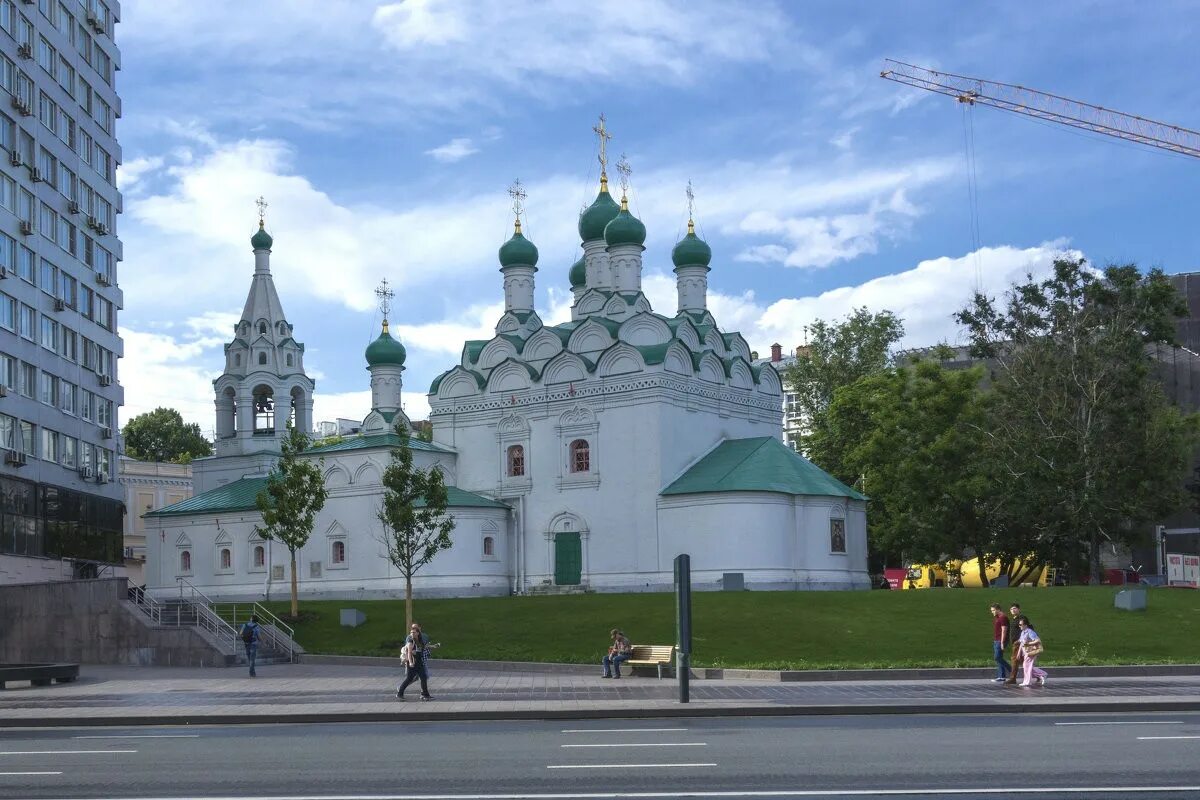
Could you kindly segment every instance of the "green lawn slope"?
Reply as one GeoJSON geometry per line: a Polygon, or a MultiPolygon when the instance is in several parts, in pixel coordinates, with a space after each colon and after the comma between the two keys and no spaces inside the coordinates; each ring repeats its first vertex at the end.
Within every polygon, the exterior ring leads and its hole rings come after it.
{"type": "MultiPolygon", "coordinates": [[[[1033,589],[824,592],[695,593],[693,665],[700,666],[782,669],[985,666],[991,663],[990,602],[1020,602],[1046,643],[1046,665],[1200,663],[1200,591],[1151,589],[1146,613],[1115,610],[1111,587],[1060,587],[1033,589]]],[[[674,599],[672,594],[589,594],[564,596],[417,600],[414,613],[433,639],[444,645],[437,655],[442,658],[580,663],[598,663],[606,648],[609,628],[621,627],[635,644],[668,644],[674,641],[674,599]]],[[[395,656],[403,642],[403,601],[302,601],[297,638],[309,653],[395,656]],[[341,628],[338,609],[352,607],[365,612],[368,622],[357,628],[341,628]]],[[[275,613],[287,613],[287,603],[270,603],[275,613]]]]}

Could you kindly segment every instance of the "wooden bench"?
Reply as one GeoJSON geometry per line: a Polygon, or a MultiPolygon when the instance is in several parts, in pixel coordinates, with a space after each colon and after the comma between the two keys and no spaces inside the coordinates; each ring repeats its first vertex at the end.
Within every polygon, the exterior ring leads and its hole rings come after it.
{"type": "Polygon", "coordinates": [[[671,669],[674,658],[674,645],[632,645],[630,660],[623,662],[631,667],[640,666],[655,666],[660,680],[663,676],[664,668],[671,669]]]}

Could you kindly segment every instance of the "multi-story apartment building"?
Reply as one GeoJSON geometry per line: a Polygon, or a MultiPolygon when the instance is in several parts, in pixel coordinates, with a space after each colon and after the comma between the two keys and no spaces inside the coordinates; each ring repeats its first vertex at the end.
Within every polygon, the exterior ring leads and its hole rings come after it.
{"type": "Polygon", "coordinates": [[[122,350],[116,316],[123,303],[116,272],[123,253],[115,229],[122,202],[114,180],[121,153],[113,130],[121,108],[114,81],[121,60],[112,35],[120,13],[117,0],[0,0],[0,231],[0,583],[69,576],[96,570],[94,563],[74,572],[71,563],[122,561],[122,491],[117,479],[117,410],[124,400],[116,369],[122,350]]]}
{"type": "Polygon", "coordinates": [[[759,360],[757,352],[752,352],[752,362],[755,366],[770,365],[779,373],[784,388],[783,403],[783,440],[792,450],[800,451],[800,441],[805,431],[805,421],[795,389],[789,385],[788,374],[789,368],[795,365],[797,358],[807,350],[804,344],[785,354],[780,343],[773,343],[770,358],[759,360]]]}

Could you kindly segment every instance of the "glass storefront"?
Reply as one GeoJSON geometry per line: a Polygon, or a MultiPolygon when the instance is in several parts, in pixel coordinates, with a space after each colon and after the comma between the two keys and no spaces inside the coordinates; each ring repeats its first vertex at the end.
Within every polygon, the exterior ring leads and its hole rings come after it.
{"type": "Polygon", "coordinates": [[[44,485],[0,475],[0,553],[35,557],[72,558],[109,563],[123,562],[122,502],[49,485],[44,485]]]}

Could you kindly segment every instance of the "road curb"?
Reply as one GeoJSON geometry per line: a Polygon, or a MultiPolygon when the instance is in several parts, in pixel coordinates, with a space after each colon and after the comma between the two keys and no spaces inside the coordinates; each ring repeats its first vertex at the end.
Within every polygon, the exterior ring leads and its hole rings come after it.
{"type": "MultiPolygon", "coordinates": [[[[995,675],[995,665],[989,667],[967,668],[911,668],[823,670],[758,670],[723,668],[693,668],[690,675],[697,680],[716,680],[729,679],[772,682],[805,682],[911,680],[964,680],[989,678],[995,675]]],[[[1056,677],[1155,677],[1200,676],[1200,664],[1129,665],[1109,666],[1057,666],[1046,664],[1053,668],[1056,677]]],[[[478,661],[448,659],[434,659],[434,667],[486,672],[518,672],[536,674],[593,674],[599,669],[597,665],[532,662],[478,661]]],[[[400,669],[401,660],[395,657],[322,655],[305,653],[297,659],[299,663],[320,665],[375,666],[400,669]]]]}
{"type": "Polygon", "coordinates": [[[1141,701],[1049,702],[984,705],[978,703],[920,704],[710,707],[686,705],[665,708],[461,711],[447,712],[304,712],[277,714],[244,714],[156,716],[118,715],[102,717],[64,718],[0,719],[0,729],[45,728],[292,724],[458,721],[648,719],[665,718],[835,716],[949,715],[1070,713],[1075,714],[1185,712],[1200,711],[1199,698],[1195,700],[1169,701],[1141,701]]]}

